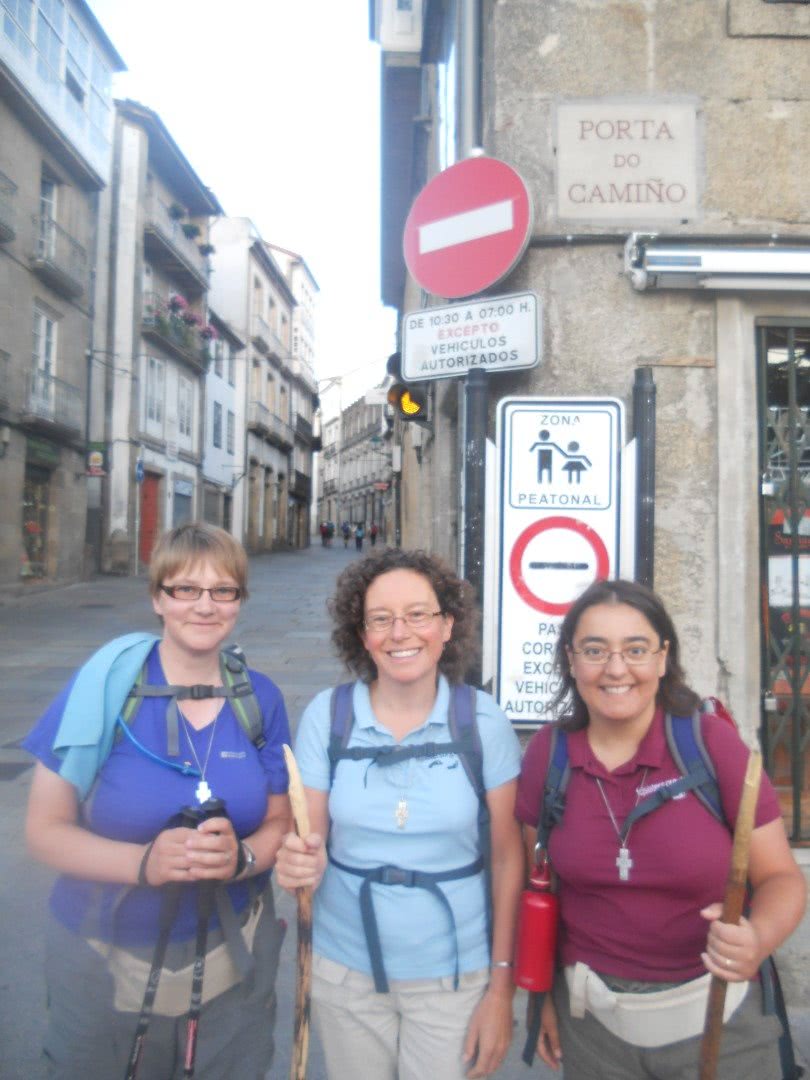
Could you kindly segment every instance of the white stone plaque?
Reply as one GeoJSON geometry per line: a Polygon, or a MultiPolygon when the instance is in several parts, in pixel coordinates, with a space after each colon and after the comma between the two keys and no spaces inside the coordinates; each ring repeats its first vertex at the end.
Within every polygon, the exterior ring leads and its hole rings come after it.
{"type": "Polygon", "coordinates": [[[562,220],[623,222],[633,225],[695,218],[699,213],[697,105],[693,103],[650,101],[625,102],[598,99],[559,103],[556,109],[557,215],[562,220]]]}

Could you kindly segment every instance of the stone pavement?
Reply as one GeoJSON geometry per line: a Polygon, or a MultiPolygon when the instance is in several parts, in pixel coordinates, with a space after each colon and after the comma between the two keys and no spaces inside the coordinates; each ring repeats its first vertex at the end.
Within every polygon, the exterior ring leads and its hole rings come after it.
{"type": "MultiPolygon", "coordinates": [[[[37,591],[18,597],[0,596],[0,813],[0,1079],[5,1080],[44,1080],[39,1054],[45,1011],[42,944],[50,871],[28,859],[23,842],[23,818],[31,772],[29,758],[16,745],[54,695],[89,652],[117,634],[156,627],[143,578],[101,578],[77,585],[37,591]]],[[[343,671],[331,652],[326,602],[338,573],[357,553],[338,544],[326,550],[318,544],[303,552],[276,553],[251,559],[251,596],[240,617],[237,636],[254,667],[271,675],[284,692],[293,730],[306,704],[317,691],[340,680],[343,671]]],[[[278,1053],[269,1076],[280,1079],[288,1077],[295,975],[295,907],[290,897],[280,893],[277,908],[290,925],[279,970],[279,1013],[276,1031],[278,1053]]],[[[497,1075],[500,1080],[518,1080],[529,1076],[543,1080],[559,1075],[539,1065],[528,1071],[518,1058],[522,1047],[524,1004],[521,994],[516,1004],[516,1034],[508,1060],[497,1075]]],[[[807,1008],[797,1011],[797,1033],[806,1056],[810,1051],[810,1025],[807,1008]]],[[[322,1055],[315,1039],[310,1052],[309,1080],[326,1080],[322,1055]]]]}

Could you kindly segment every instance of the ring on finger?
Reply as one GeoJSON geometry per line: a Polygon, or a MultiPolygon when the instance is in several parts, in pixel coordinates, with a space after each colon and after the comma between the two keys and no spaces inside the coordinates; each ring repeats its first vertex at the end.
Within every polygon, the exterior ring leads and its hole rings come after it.
{"type": "Polygon", "coordinates": [[[727,968],[731,968],[733,965],[733,960],[730,958],[725,958],[724,963],[727,968]]]}

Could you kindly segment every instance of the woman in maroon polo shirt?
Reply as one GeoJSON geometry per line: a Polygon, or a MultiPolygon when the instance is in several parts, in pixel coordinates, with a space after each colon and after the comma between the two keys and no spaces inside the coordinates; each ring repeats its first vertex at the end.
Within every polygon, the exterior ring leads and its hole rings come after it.
{"type": "MultiPolygon", "coordinates": [[[[562,1061],[571,1080],[622,1080],[697,1077],[699,1049],[710,974],[729,982],[718,1078],[777,1080],[781,1075],[777,1043],[781,1028],[775,1016],[764,1014],[757,970],[801,921],[806,899],[806,884],[789,848],[776,795],[767,777],[763,777],[751,845],[749,874],[753,889],[749,918],[734,926],[719,920],[733,841],[727,826],[715,818],[692,791],[681,793],[624,829],[630,811],[654,792],[677,782],[683,776],[667,745],[664,715],[691,716],[701,701],[684,681],[675,629],[660,599],[651,590],[629,581],[596,582],[575,602],[562,623],[555,657],[562,684],[556,700],[560,727],[566,734],[570,771],[563,818],[550,832],[549,853],[557,878],[560,907],[559,966],[552,994],[546,997],[537,1052],[553,1069],[562,1061]]],[[[701,736],[715,768],[724,818],[735,822],[749,751],[728,721],[706,713],[701,717],[701,736]]],[[[552,729],[548,725],[533,738],[523,761],[516,812],[523,824],[530,860],[549,759],[552,729]]]]}

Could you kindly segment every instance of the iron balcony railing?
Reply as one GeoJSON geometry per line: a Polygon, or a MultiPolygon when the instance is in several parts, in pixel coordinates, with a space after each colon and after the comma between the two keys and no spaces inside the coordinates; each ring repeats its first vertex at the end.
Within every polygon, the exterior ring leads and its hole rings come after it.
{"type": "Polygon", "coordinates": [[[258,313],[254,313],[251,322],[251,337],[257,349],[265,354],[271,354],[281,361],[288,358],[288,350],[284,347],[283,343],[266,319],[258,313]]]}
{"type": "Polygon", "coordinates": [[[313,430],[312,423],[299,414],[296,414],[296,420],[295,431],[296,435],[306,442],[312,442],[313,438],[313,430]]]}
{"type": "Polygon", "coordinates": [[[5,173],[0,172],[0,242],[6,242],[14,239],[16,235],[16,200],[17,186],[5,173]]]}
{"type": "Polygon", "coordinates": [[[207,282],[208,265],[205,257],[199,250],[200,244],[205,242],[205,237],[200,233],[195,236],[187,236],[184,228],[194,227],[194,222],[182,221],[173,216],[170,207],[155,193],[151,193],[146,200],[146,209],[145,227],[154,234],[178,256],[184,261],[203,285],[207,282]]]}
{"type": "Polygon", "coordinates": [[[278,444],[288,448],[293,446],[293,434],[291,426],[282,420],[268,409],[263,403],[254,400],[249,402],[248,415],[248,426],[278,444]]]}
{"type": "Polygon", "coordinates": [[[44,215],[34,215],[32,219],[33,229],[32,268],[56,290],[69,297],[76,298],[89,290],[89,267],[86,249],[52,218],[44,215]]]}
{"type": "Polygon", "coordinates": [[[83,407],[81,394],[78,388],[59,379],[47,372],[38,369],[28,374],[28,380],[25,412],[27,419],[39,420],[59,427],[71,432],[80,433],[83,429],[83,407]]]}
{"type": "Polygon", "coordinates": [[[307,501],[311,498],[312,482],[311,477],[296,469],[290,483],[290,494],[307,501]]]}

